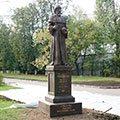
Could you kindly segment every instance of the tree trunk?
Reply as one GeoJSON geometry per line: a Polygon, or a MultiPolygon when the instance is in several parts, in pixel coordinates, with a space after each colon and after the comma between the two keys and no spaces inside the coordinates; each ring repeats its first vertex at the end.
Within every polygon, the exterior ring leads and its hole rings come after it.
{"type": "Polygon", "coordinates": [[[93,60],[91,63],[91,76],[93,76],[93,60]]]}
{"type": "Polygon", "coordinates": [[[79,75],[79,64],[77,63],[77,59],[75,62],[77,75],[79,75]]]}
{"type": "Polygon", "coordinates": [[[104,72],[105,64],[104,66],[104,61],[103,59],[102,66],[102,76],[104,77],[105,76],[104,72]]]}

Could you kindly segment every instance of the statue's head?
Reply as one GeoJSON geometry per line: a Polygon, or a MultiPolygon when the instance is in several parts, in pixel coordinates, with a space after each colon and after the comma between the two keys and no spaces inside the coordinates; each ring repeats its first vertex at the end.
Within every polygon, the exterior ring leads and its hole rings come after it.
{"type": "Polygon", "coordinates": [[[56,5],[55,10],[54,8],[54,13],[58,15],[61,15],[61,6],[60,5],[56,5]]]}

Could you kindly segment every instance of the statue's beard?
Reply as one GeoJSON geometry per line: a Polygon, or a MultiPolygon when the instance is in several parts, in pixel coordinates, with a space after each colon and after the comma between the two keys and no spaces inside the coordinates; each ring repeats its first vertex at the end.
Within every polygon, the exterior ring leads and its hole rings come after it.
{"type": "Polygon", "coordinates": [[[61,12],[55,14],[58,16],[61,16],[61,12]]]}

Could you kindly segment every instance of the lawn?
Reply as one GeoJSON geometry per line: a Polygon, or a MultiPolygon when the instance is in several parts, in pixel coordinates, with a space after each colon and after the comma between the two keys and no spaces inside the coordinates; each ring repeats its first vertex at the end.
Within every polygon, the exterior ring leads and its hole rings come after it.
{"type": "MultiPolygon", "coordinates": [[[[107,77],[93,76],[72,76],[72,81],[75,82],[98,82],[96,81],[101,82],[105,81],[108,82],[120,82],[120,78],[111,77],[107,77]]],[[[39,80],[47,81],[47,76],[43,75],[30,75],[18,74],[14,74],[10,73],[12,74],[8,73],[10,74],[3,74],[3,77],[13,78],[24,79],[39,80]]]]}
{"type": "Polygon", "coordinates": [[[3,84],[0,84],[0,91],[3,91],[13,89],[20,89],[22,88],[12,86],[5,84],[1,83],[3,84]]]}
{"type": "Polygon", "coordinates": [[[3,96],[0,96],[0,120],[21,120],[23,117],[23,115],[19,112],[24,109],[19,109],[13,108],[5,109],[5,108],[10,106],[14,104],[20,104],[20,103],[16,101],[12,101],[12,100],[3,96]]]}
{"type": "Polygon", "coordinates": [[[72,81],[75,82],[73,81],[78,82],[104,82],[102,81],[107,82],[120,82],[120,78],[111,77],[107,77],[93,76],[72,76],[72,81]]]}
{"type": "MultiPolygon", "coordinates": [[[[10,109],[6,109],[0,110],[0,120],[21,120],[23,116],[22,117],[22,113],[21,115],[19,111],[22,109],[18,109],[12,108],[10,109]]],[[[16,104],[17,102],[8,101],[4,101],[0,100],[0,109],[3,108],[7,107],[13,104],[16,104]]]]}
{"type": "MultiPolygon", "coordinates": [[[[23,116],[20,112],[21,110],[25,110],[23,109],[14,109],[16,108],[9,109],[5,109],[5,108],[10,106],[14,104],[20,104],[20,102],[13,100],[10,99],[4,96],[1,96],[0,94],[0,120],[20,120],[24,117],[23,116]]],[[[21,89],[19,87],[15,87],[7,85],[3,83],[0,83],[0,91],[3,91],[13,89],[21,89]]]]}
{"type": "Polygon", "coordinates": [[[5,73],[4,72],[3,77],[12,78],[24,79],[37,80],[43,80],[47,81],[47,76],[43,75],[31,75],[19,74],[15,74],[11,73],[7,74],[5,73]]]}

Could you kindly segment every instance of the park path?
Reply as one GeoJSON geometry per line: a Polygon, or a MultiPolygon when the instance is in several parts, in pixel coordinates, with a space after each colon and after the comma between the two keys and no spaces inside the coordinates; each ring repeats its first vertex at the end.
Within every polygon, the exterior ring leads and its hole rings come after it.
{"type": "MultiPolygon", "coordinates": [[[[100,89],[97,87],[84,86],[76,85],[72,85],[72,94],[75,98],[77,103],[78,102],[82,102],[83,106],[83,108],[88,108],[103,111],[103,112],[111,108],[113,108],[107,113],[117,114],[115,115],[120,115],[120,89],[100,89]]],[[[4,81],[8,84],[24,88],[22,89],[13,90],[5,91],[0,91],[0,95],[4,95],[12,99],[18,100],[22,102],[28,103],[35,103],[37,104],[39,100],[44,98],[47,93],[47,82],[30,81],[26,80],[12,79],[4,78],[4,81]]]]}

